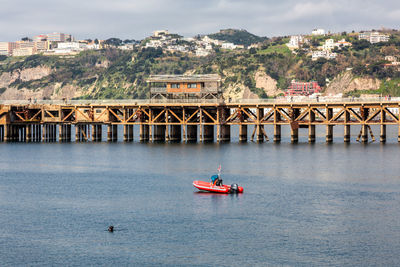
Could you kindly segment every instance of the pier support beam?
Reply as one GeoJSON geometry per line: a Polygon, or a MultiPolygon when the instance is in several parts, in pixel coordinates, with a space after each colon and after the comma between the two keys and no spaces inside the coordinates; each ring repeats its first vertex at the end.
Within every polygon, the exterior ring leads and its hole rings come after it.
{"type": "Polygon", "coordinates": [[[351,139],[351,126],[349,125],[350,119],[350,114],[348,110],[345,110],[344,117],[344,141],[345,143],[349,143],[351,139]]]}
{"type": "Polygon", "coordinates": [[[61,124],[59,126],[59,142],[65,142],[66,140],[66,129],[67,125],[61,124]]]}
{"type": "Polygon", "coordinates": [[[364,122],[361,127],[361,142],[364,143],[368,143],[368,125],[364,123],[367,119],[369,115],[369,109],[367,108],[361,107],[360,110],[361,116],[364,122]]]}
{"type": "Polygon", "coordinates": [[[220,136],[219,141],[222,142],[229,142],[230,140],[230,125],[224,124],[227,118],[229,118],[230,114],[230,109],[221,109],[220,115],[221,117],[220,121],[224,122],[220,125],[220,136]]]}
{"type": "Polygon", "coordinates": [[[75,124],[75,140],[76,142],[80,142],[81,141],[80,134],[80,129],[81,125],[77,124],[75,124]]]}
{"type": "Polygon", "coordinates": [[[263,142],[264,140],[264,125],[261,124],[261,119],[263,118],[264,114],[264,109],[262,108],[257,108],[257,128],[256,132],[257,138],[256,137],[257,142],[263,142]]]}
{"type": "Polygon", "coordinates": [[[329,124],[329,120],[331,120],[333,115],[333,109],[331,108],[326,108],[326,118],[328,122],[326,123],[328,123],[326,127],[326,142],[328,143],[332,143],[333,141],[333,125],[331,125],[329,124]]]}
{"type": "Polygon", "coordinates": [[[113,141],[112,136],[113,130],[112,132],[113,125],[107,125],[107,140],[108,142],[112,142],[113,141]]]}
{"type": "Polygon", "coordinates": [[[30,124],[26,125],[26,132],[25,130],[26,136],[26,142],[31,142],[32,140],[32,126],[33,125],[30,124]]]}
{"type": "Polygon", "coordinates": [[[3,129],[3,133],[4,139],[3,137],[4,142],[9,142],[10,140],[10,125],[6,124],[5,124],[3,129]]]}
{"type": "Polygon", "coordinates": [[[47,124],[43,124],[42,127],[42,142],[48,142],[48,126],[47,124]]]}
{"type": "MultiPolygon", "coordinates": [[[[298,128],[299,130],[298,124],[292,123],[291,124],[291,143],[298,143],[298,128]]],[[[291,117],[292,121],[296,121],[295,120],[299,115],[300,114],[299,109],[295,108],[293,108],[291,113],[291,117]]]]}
{"type": "Polygon", "coordinates": [[[247,142],[248,136],[248,128],[246,124],[242,124],[240,125],[239,126],[239,142],[247,142]]]}
{"type": "Polygon", "coordinates": [[[364,123],[361,127],[361,142],[364,143],[368,143],[368,126],[365,124],[364,123]]]}
{"type": "Polygon", "coordinates": [[[386,125],[384,124],[386,120],[386,114],[385,110],[381,110],[381,117],[380,134],[380,142],[382,143],[386,143],[386,125]]]}
{"type": "Polygon", "coordinates": [[[145,124],[140,124],[140,142],[148,142],[149,140],[149,126],[145,124]]]}
{"type": "Polygon", "coordinates": [[[132,142],[133,140],[133,125],[124,125],[124,130],[123,137],[125,142],[132,142]]]}
{"type": "Polygon", "coordinates": [[[385,143],[386,141],[386,125],[382,124],[380,126],[380,141],[381,143],[385,143]]]}
{"type": "Polygon", "coordinates": [[[281,120],[281,115],[275,108],[274,113],[274,139],[273,137],[274,143],[280,143],[281,141],[281,126],[282,125],[278,124],[281,120]]]}
{"type": "Polygon", "coordinates": [[[316,139],[315,132],[315,125],[313,124],[315,120],[315,113],[311,110],[310,109],[309,116],[309,131],[308,142],[311,143],[315,143],[316,139]]]}

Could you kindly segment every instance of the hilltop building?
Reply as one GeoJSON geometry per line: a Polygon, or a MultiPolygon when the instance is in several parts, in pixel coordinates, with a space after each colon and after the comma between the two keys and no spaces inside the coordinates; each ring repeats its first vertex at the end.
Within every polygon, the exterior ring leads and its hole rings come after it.
{"type": "Polygon", "coordinates": [[[378,32],[363,32],[359,33],[359,40],[363,40],[363,39],[368,41],[372,44],[382,42],[388,42],[390,38],[390,36],[385,34],[382,34],[378,32]]]}
{"type": "Polygon", "coordinates": [[[162,98],[171,99],[218,99],[222,98],[221,79],[217,74],[207,74],[205,75],[151,75],[147,81],[150,87],[150,97],[153,99],[164,99],[162,98]]]}
{"type": "Polygon", "coordinates": [[[159,37],[167,35],[169,35],[169,31],[167,30],[158,30],[153,32],[153,37],[159,37]]]}
{"type": "Polygon", "coordinates": [[[315,29],[312,31],[312,35],[317,36],[321,35],[325,35],[326,33],[324,29],[315,29]]]}

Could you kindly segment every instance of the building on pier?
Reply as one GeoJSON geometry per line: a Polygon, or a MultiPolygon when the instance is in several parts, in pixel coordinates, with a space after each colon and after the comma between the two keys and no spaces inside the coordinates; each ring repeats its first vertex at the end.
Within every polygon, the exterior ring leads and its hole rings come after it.
{"type": "Polygon", "coordinates": [[[222,98],[221,79],[219,75],[213,74],[207,74],[205,75],[151,75],[147,81],[150,87],[150,98],[153,99],[218,99],[222,98]]]}

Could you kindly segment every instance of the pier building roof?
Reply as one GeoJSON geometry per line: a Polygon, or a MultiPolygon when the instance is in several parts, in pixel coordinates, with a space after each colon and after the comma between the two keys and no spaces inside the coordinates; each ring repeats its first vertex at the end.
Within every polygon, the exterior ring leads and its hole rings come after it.
{"type": "Polygon", "coordinates": [[[204,74],[200,75],[150,75],[148,79],[147,78],[147,82],[174,82],[178,83],[183,82],[220,82],[221,80],[220,76],[217,74],[204,74]]]}

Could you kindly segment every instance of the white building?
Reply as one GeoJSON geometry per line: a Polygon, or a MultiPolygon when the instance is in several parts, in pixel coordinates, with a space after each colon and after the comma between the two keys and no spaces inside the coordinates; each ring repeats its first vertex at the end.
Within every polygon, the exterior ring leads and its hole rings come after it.
{"type": "Polygon", "coordinates": [[[117,49],[124,50],[133,50],[134,48],[134,44],[125,44],[117,47],[119,48],[117,49]]]}
{"type": "Polygon", "coordinates": [[[153,34],[154,37],[159,37],[167,35],[169,35],[169,34],[168,30],[156,30],[158,31],[154,31],[153,34]]]}
{"type": "Polygon", "coordinates": [[[75,42],[61,42],[57,44],[57,48],[62,49],[80,50],[83,50],[87,48],[87,44],[83,43],[75,42]]]}
{"type": "Polygon", "coordinates": [[[0,42],[0,55],[7,55],[8,57],[9,53],[9,43],[7,42],[0,42]]]}
{"type": "Polygon", "coordinates": [[[388,42],[390,38],[390,36],[388,35],[382,34],[378,32],[362,32],[364,33],[359,33],[359,40],[360,40],[364,39],[368,41],[372,44],[382,42],[388,42]]]}
{"type": "Polygon", "coordinates": [[[335,59],[337,55],[337,53],[332,53],[329,51],[324,50],[322,51],[318,50],[316,51],[312,51],[312,60],[314,61],[318,59],[319,58],[325,58],[329,60],[330,59],[335,59]]]}
{"type": "Polygon", "coordinates": [[[197,48],[195,52],[196,54],[196,56],[200,57],[204,56],[208,56],[210,53],[210,51],[203,48],[197,48]]]}
{"type": "Polygon", "coordinates": [[[327,39],[323,45],[322,46],[322,50],[327,51],[332,51],[330,50],[334,49],[335,45],[336,47],[337,45],[334,41],[333,39],[327,39]]]}
{"type": "Polygon", "coordinates": [[[352,46],[352,43],[348,42],[344,39],[340,40],[337,42],[337,44],[339,47],[343,47],[352,46]]]}
{"type": "Polygon", "coordinates": [[[57,54],[75,54],[79,52],[87,49],[87,45],[86,43],[72,42],[60,42],[57,44],[57,48],[54,49],[54,53],[57,54]]]}
{"type": "Polygon", "coordinates": [[[163,43],[159,40],[150,40],[150,41],[146,43],[145,47],[148,48],[158,48],[163,46],[163,43]]]}
{"type": "Polygon", "coordinates": [[[299,35],[295,35],[297,36],[291,36],[289,43],[285,44],[291,49],[299,49],[304,40],[303,36],[299,35]]]}
{"type": "Polygon", "coordinates": [[[323,29],[315,29],[312,31],[312,35],[318,36],[319,35],[325,35],[325,30],[323,29]]]}
{"type": "Polygon", "coordinates": [[[33,47],[22,47],[24,48],[19,48],[13,49],[12,55],[15,56],[29,56],[34,54],[35,52],[33,47]]]}
{"type": "Polygon", "coordinates": [[[212,39],[207,36],[205,36],[202,38],[202,42],[204,43],[217,45],[221,45],[224,43],[219,40],[212,39]]]}
{"type": "Polygon", "coordinates": [[[232,43],[222,43],[222,48],[224,49],[228,49],[232,50],[236,48],[236,47],[237,46],[232,43]]]}

